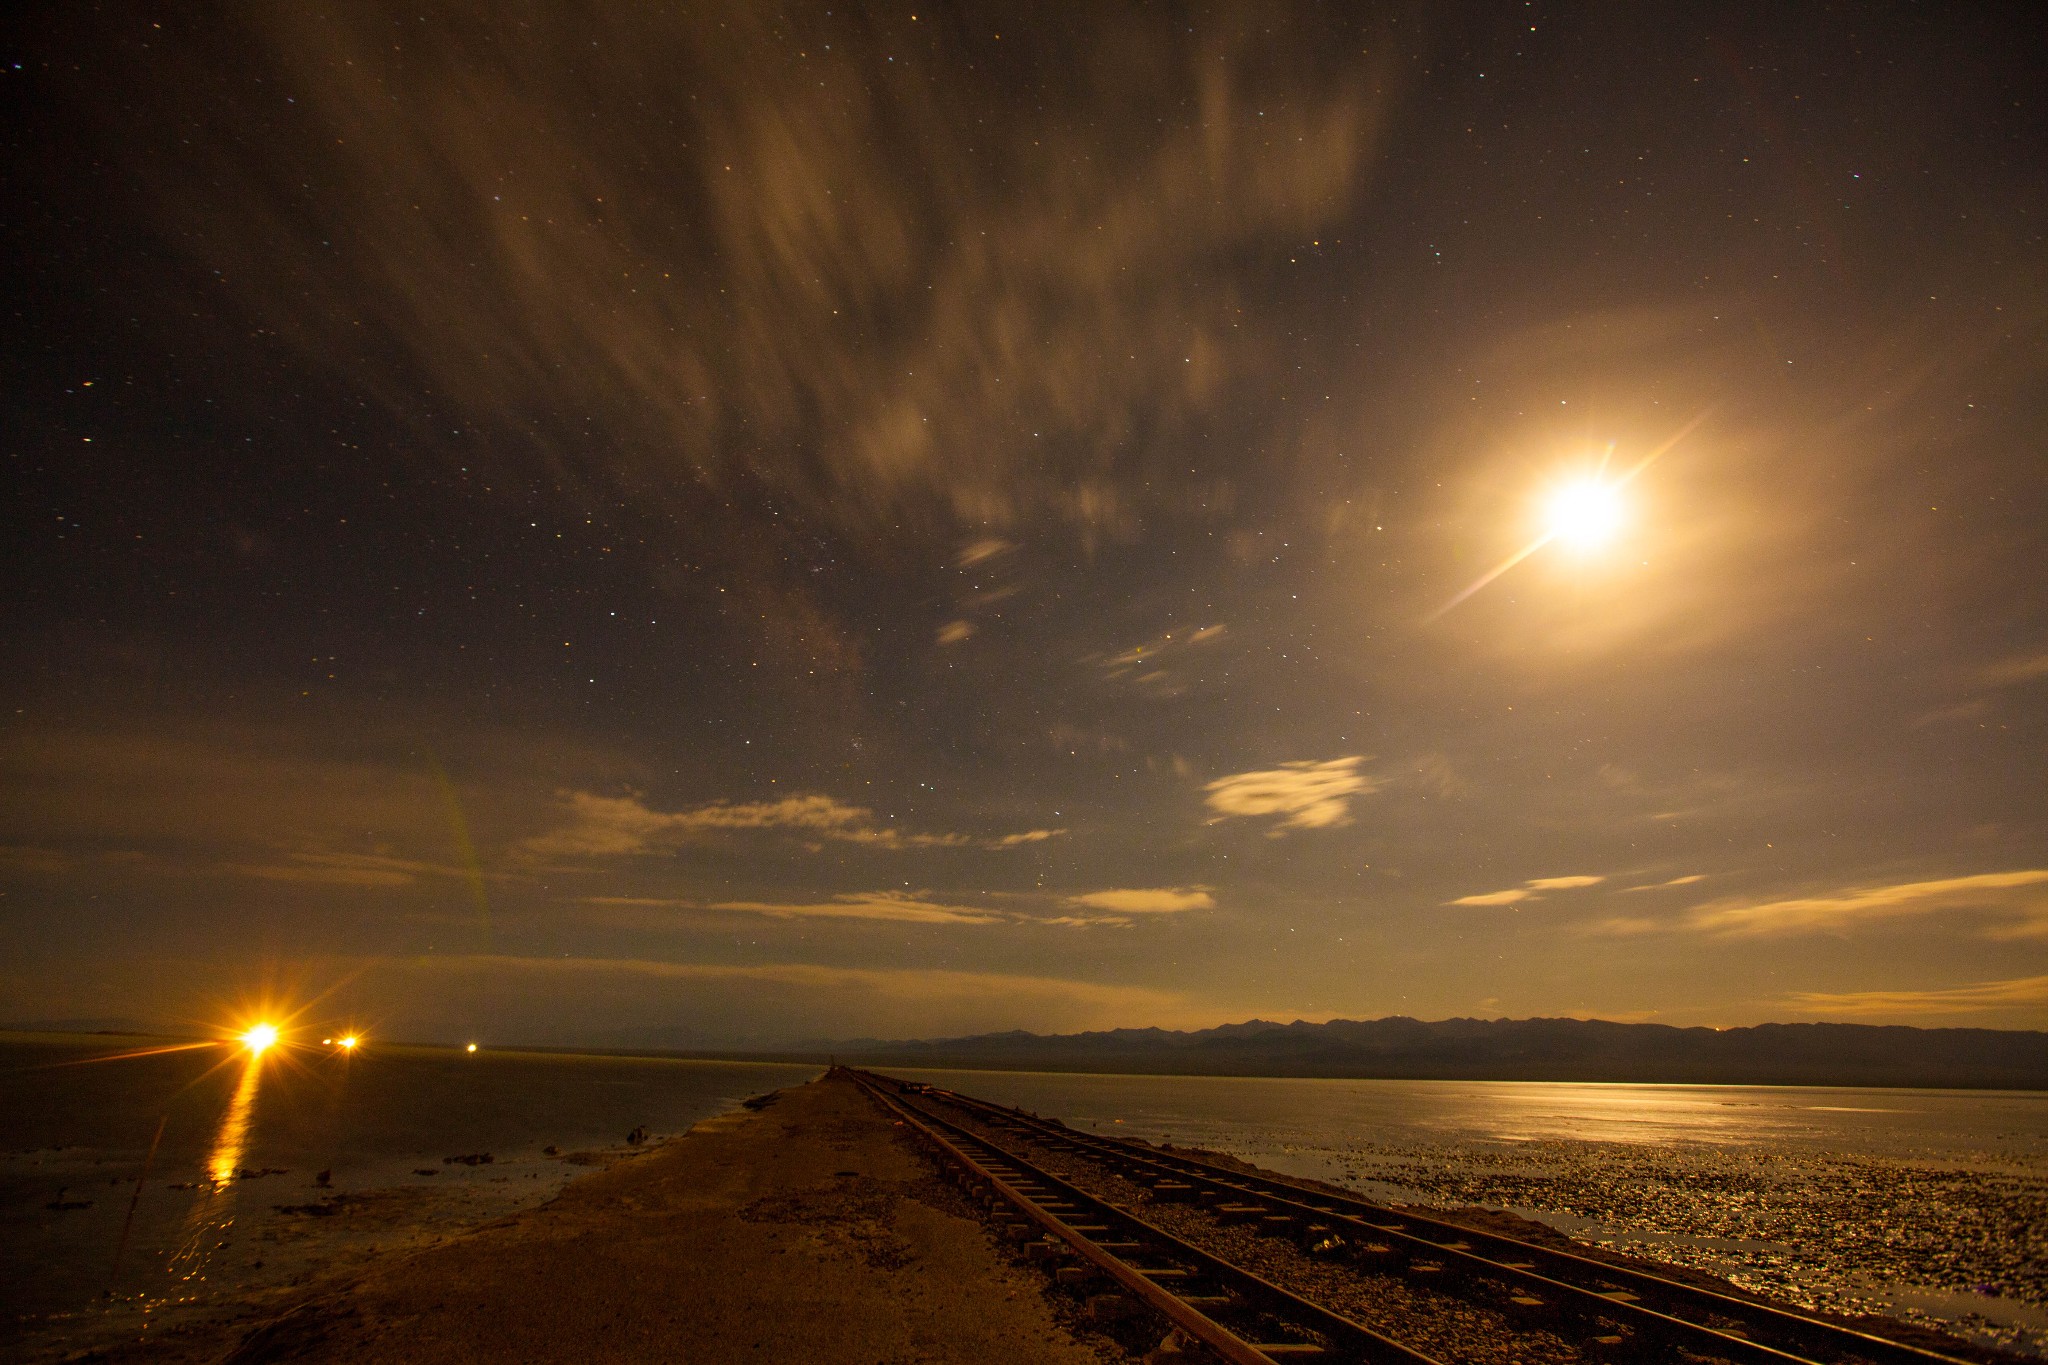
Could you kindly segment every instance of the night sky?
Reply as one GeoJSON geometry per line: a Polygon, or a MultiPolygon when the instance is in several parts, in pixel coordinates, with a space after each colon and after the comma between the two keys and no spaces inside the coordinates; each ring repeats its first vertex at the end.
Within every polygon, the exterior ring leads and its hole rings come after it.
{"type": "Polygon", "coordinates": [[[264,1003],[417,1039],[699,1045],[1327,1017],[1568,1015],[1730,1026],[1775,1018],[2048,1028],[2048,96],[2027,5],[969,6],[386,4],[21,6],[0,35],[6,291],[0,1022],[117,1020],[202,1028],[264,1003]],[[1549,537],[1549,499],[1588,478],[1617,504],[1607,538],[1549,537]]]}

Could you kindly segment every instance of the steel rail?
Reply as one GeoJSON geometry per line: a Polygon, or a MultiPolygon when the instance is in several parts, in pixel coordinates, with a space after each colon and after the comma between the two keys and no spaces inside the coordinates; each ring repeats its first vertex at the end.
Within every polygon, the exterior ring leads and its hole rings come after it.
{"type": "Polygon", "coordinates": [[[933,1096],[1038,1132],[1054,1142],[1118,1162],[1151,1168],[1151,1174],[1182,1176],[1290,1206],[1298,1212],[1350,1222],[1377,1240],[1403,1240],[1434,1258],[1452,1257],[1470,1273],[1515,1281],[1572,1299],[1581,1313],[1599,1313],[1665,1339],[1711,1335],[1711,1348],[1737,1361],[1813,1361],[1720,1328],[1609,1295],[1618,1292],[1658,1298],[1668,1307],[1680,1303],[1743,1323],[1743,1328],[1791,1339],[1801,1351],[1818,1350],[1824,1358],[1868,1360],[1883,1365],[1969,1365],[1958,1358],[1759,1303],[1499,1234],[1396,1211],[1358,1197],[1308,1189],[1270,1176],[1257,1175],[1122,1140],[1084,1133],[1058,1122],[955,1092],[931,1090],[933,1096]],[[1513,1259],[1477,1255],[1475,1244],[1513,1259]],[[1589,1288],[1585,1280],[1616,1287],[1608,1290],[1589,1288]],[[1556,1273],[1538,1274],[1538,1265],[1556,1273]]]}
{"type": "Polygon", "coordinates": [[[1433,1358],[1185,1242],[1118,1206],[1082,1190],[959,1125],[899,1101],[867,1074],[848,1070],[862,1089],[969,1179],[1009,1205],[1050,1240],[1065,1247],[1190,1338],[1207,1347],[1229,1365],[1278,1365],[1274,1353],[1293,1359],[1308,1356],[1391,1365],[1440,1365],[1433,1358]],[[1327,1347],[1305,1343],[1253,1343],[1148,1277],[1164,1268],[1139,1268],[1087,1235],[1082,1229],[1113,1224],[1136,1236],[1154,1257],[1180,1262],[1225,1291],[1224,1300],[1292,1323],[1333,1342],[1327,1347]],[[994,1154],[1003,1166],[1029,1173],[1029,1182],[1008,1179],[988,1161],[971,1155],[956,1138],[994,1154]],[[1043,1206],[1047,1203],[1088,1210],[1098,1222],[1073,1223],[1043,1206]],[[1027,1183],[1058,1193],[1058,1200],[1037,1200],[1022,1187],[1027,1183]]]}

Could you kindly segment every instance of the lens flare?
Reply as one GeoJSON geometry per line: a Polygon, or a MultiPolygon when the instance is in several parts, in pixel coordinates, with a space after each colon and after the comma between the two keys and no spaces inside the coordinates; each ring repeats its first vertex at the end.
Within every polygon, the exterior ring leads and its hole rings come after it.
{"type": "Polygon", "coordinates": [[[273,1025],[266,1023],[258,1023],[241,1035],[241,1040],[253,1055],[259,1055],[277,1043],[279,1035],[278,1029],[273,1025]]]}
{"type": "Polygon", "coordinates": [[[337,1045],[345,1051],[352,1050],[358,1046],[360,1039],[354,1035],[346,1035],[337,1040],[337,1045]]]}

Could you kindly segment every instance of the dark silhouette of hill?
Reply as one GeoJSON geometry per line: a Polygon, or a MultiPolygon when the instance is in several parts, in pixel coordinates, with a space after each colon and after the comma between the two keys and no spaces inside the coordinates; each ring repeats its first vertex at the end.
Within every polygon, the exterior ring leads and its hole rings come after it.
{"type": "Polygon", "coordinates": [[[1558,1018],[1424,1021],[1398,1016],[1378,1020],[1280,1023],[1260,1020],[1189,1032],[1144,1027],[1052,1036],[1019,1031],[937,1040],[890,1041],[866,1039],[827,1045],[841,1060],[876,1065],[1257,1076],[1888,1086],[1922,1088],[2048,1089],[2048,1033],[1968,1028],[1929,1029],[1832,1023],[1772,1024],[1723,1029],[1558,1018]]]}

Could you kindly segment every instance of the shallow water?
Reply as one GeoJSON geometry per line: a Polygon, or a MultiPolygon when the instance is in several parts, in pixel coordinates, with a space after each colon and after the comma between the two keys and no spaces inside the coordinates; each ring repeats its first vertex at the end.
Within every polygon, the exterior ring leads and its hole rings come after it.
{"type": "Polygon", "coordinates": [[[1503,1208],[1543,1221],[1587,1242],[1704,1270],[1808,1306],[1922,1320],[1973,1339],[2048,1357],[2048,1093],[1749,1087],[1118,1076],[907,1070],[892,1071],[1104,1132],[1206,1147],[1291,1173],[1325,1180],[1389,1202],[1503,1208]]]}
{"type": "Polygon", "coordinates": [[[369,1045],[348,1057],[320,1048],[277,1049],[252,1067],[244,1052],[216,1045],[157,1052],[168,1040],[18,1034],[0,1036],[0,1351],[9,1359],[58,1355],[113,1336],[145,1334],[189,1317],[253,1307],[291,1286],[390,1250],[432,1242],[550,1197],[574,1176],[632,1149],[624,1140],[637,1127],[657,1140],[730,1108],[747,1095],[809,1080],[813,1067],[369,1045]]]}

